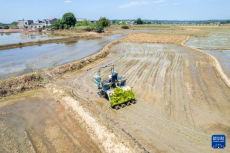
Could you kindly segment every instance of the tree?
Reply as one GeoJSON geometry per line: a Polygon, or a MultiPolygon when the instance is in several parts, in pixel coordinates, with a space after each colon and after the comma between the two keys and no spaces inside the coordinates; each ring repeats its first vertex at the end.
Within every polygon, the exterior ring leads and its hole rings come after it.
{"type": "Polygon", "coordinates": [[[117,22],[114,20],[111,22],[114,24],[117,22]]]}
{"type": "Polygon", "coordinates": [[[4,25],[3,29],[9,29],[9,26],[8,25],[4,25]]]}
{"type": "Polygon", "coordinates": [[[73,26],[75,26],[76,22],[76,18],[75,18],[74,14],[69,12],[70,13],[65,13],[62,18],[62,24],[63,24],[65,29],[67,29],[73,26]]]}
{"type": "Polygon", "coordinates": [[[121,26],[125,26],[126,24],[127,23],[123,21],[121,24],[121,26]]]}
{"type": "Polygon", "coordinates": [[[97,24],[97,25],[102,27],[103,29],[110,26],[111,23],[110,22],[107,18],[103,17],[104,18],[100,18],[97,24]]]}
{"type": "Polygon", "coordinates": [[[17,24],[19,23],[15,21],[10,24],[16,26],[19,25],[17,24]]]}
{"type": "Polygon", "coordinates": [[[62,21],[59,19],[57,20],[56,21],[52,26],[52,28],[57,29],[62,29],[63,28],[62,25],[62,21]]]}
{"type": "Polygon", "coordinates": [[[138,23],[136,24],[143,24],[143,20],[140,19],[142,18],[138,18],[136,22],[138,23]]]}
{"type": "Polygon", "coordinates": [[[103,30],[104,29],[100,26],[97,26],[95,29],[96,32],[101,33],[103,30]]]}
{"type": "Polygon", "coordinates": [[[82,21],[82,25],[85,26],[91,25],[91,21],[86,19],[85,19],[82,21]]]}

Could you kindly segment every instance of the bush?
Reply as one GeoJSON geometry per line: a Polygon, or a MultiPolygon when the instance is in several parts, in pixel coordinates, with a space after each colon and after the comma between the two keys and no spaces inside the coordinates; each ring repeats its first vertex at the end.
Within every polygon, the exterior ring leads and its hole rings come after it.
{"type": "Polygon", "coordinates": [[[103,28],[103,29],[110,26],[110,22],[107,18],[103,17],[104,18],[100,18],[97,24],[99,26],[103,28]]]}
{"type": "Polygon", "coordinates": [[[91,25],[91,21],[90,20],[84,19],[82,22],[83,27],[84,26],[88,26],[91,25]]]}
{"type": "Polygon", "coordinates": [[[84,30],[89,32],[94,30],[94,27],[86,27],[84,30]]]}
{"type": "Polygon", "coordinates": [[[103,32],[103,28],[101,26],[97,26],[95,29],[96,32],[101,33],[103,32]]]}
{"type": "Polygon", "coordinates": [[[122,29],[129,29],[129,26],[121,26],[122,29]]]}
{"type": "Polygon", "coordinates": [[[38,31],[41,32],[42,32],[42,28],[38,28],[38,31]]]}
{"type": "Polygon", "coordinates": [[[62,29],[62,22],[59,18],[58,20],[56,20],[54,24],[51,25],[52,28],[57,29],[62,29]]]}
{"type": "Polygon", "coordinates": [[[82,23],[81,24],[80,22],[75,25],[76,26],[83,26],[82,23]]]}
{"type": "Polygon", "coordinates": [[[123,26],[127,25],[125,24],[127,23],[123,21],[121,24],[123,26]]]}
{"type": "Polygon", "coordinates": [[[9,29],[9,27],[10,26],[6,25],[2,28],[5,29],[9,29]]]}
{"type": "Polygon", "coordinates": [[[71,27],[68,29],[73,30],[74,30],[74,27],[71,27]]]}
{"type": "Polygon", "coordinates": [[[64,24],[64,29],[69,29],[70,27],[70,25],[64,24]]]}

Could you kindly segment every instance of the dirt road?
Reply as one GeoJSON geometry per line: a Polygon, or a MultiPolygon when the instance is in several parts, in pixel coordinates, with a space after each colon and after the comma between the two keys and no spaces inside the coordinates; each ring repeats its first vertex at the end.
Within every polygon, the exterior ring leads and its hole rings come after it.
{"type": "MultiPolygon", "coordinates": [[[[111,117],[118,126],[135,140],[149,152],[216,152],[211,147],[211,137],[213,134],[222,133],[230,137],[229,131],[230,127],[230,91],[219,75],[214,66],[204,54],[178,45],[138,43],[129,43],[127,42],[116,45],[109,56],[86,67],[77,72],[66,74],[59,84],[71,90],[79,99],[83,100],[90,101],[104,113],[111,117]],[[109,109],[109,102],[105,99],[101,98],[97,93],[98,91],[92,82],[92,78],[99,68],[108,64],[115,64],[115,70],[128,79],[127,83],[131,86],[136,94],[138,100],[137,104],[126,107],[117,111],[109,109]]],[[[102,72],[103,76],[106,80],[110,73],[109,69],[102,72]]],[[[225,148],[224,152],[230,152],[229,148],[225,148]]],[[[229,141],[226,145],[229,146],[229,141]]]]}

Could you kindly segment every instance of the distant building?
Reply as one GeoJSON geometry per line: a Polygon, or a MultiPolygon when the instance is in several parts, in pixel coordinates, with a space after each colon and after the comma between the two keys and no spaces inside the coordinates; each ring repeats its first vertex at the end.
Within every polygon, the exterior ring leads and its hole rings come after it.
{"type": "Polygon", "coordinates": [[[219,22],[213,22],[213,24],[219,25],[221,23],[219,22]]]}
{"type": "Polygon", "coordinates": [[[18,27],[21,28],[28,28],[29,25],[33,23],[33,20],[26,20],[22,19],[24,20],[18,20],[18,27]]]}
{"type": "Polygon", "coordinates": [[[95,24],[99,21],[97,20],[93,20],[92,19],[91,24],[95,24]]]}
{"type": "Polygon", "coordinates": [[[77,23],[82,23],[84,19],[80,18],[76,18],[77,23]]]}
{"type": "Polygon", "coordinates": [[[33,23],[29,25],[28,28],[31,29],[40,28],[44,28],[45,26],[45,24],[43,23],[33,23]]]}
{"type": "Polygon", "coordinates": [[[52,18],[50,19],[42,20],[45,22],[45,26],[49,26],[55,23],[57,19],[56,18],[52,18]]]}
{"type": "Polygon", "coordinates": [[[31,29],[38,28],[46,28],[44,27],[49,26],[56,22],[57,19],[55,18],[51,18],[53,19],[47,19],[34,21],[36,22],[34,24],[33,20],[23,20],[25,19],[21,20],[18,20],[18,24],[19,28],[24,28],[22,29],[27,28],[31,29]]]}
{"type": "Polygon", "coordinates": [[[126,21],[126,24],[129,25],[134,25],[134,21],[126,21]]]}

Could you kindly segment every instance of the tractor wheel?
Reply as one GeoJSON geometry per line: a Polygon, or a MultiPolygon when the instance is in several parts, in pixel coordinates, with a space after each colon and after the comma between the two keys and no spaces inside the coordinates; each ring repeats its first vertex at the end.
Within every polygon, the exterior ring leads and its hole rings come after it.
{"type": "Polygon", "coordinates": [[[120,107],[121,106],[117,105],[115,107],[116,110],[120,109],[120,107]]]}
{"type": "Polygon", "coordinates": [[[122,105],[121,103],[121,107],[124,108],[125,106],[124,102],[122,105]]]}
{"type": "Polygon", "coordinates": [[[131,103],[134,104],[136,103],[135,100],[131,100],[131,103]]]}
{"type": "Polygon", "coordinates": [[[128,101],[126,105],[128,106],[131,105],[130,101],[128,101]]]}

